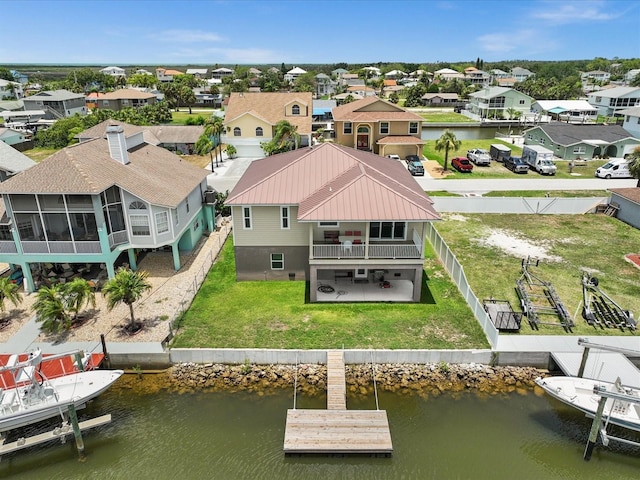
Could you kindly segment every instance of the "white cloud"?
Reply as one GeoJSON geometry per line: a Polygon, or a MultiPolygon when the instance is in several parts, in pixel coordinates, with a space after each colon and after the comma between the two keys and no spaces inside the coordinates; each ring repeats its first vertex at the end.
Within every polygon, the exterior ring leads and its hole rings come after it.
{"type": "Polygon", "coordinates": [[[582,1],[578,2],[574,1],[563,3],[556,1],[542,3],[547,9],[534,11],[530,14],[533,18],[540,19],[555,25],[560,25],[572,23],[593,22],[597,22],[608,21],[624,15],[624,12],[619,10],[613,14],[605,10],[608,6],[606,2],[598,1],[582,1]]]}
{"type": "Polygon", "coordinates": [[[500,54],[512,52],[517,52],[518,58],[523,58],[528,54],[535,52],[547,51],[555,48],[555,44],[553,40],[543,37],[539,31],[532,29],[526,30],[516,30],[505,33],[496,33],[484,35],[477,37],[477,41],[480,47],[487,52],[500,54]]]}
{"type": "Polygon", "coordinates": [[[150,38],[160,41],[171,42],[191,43],[200,42],[221,42],[226,40],[217,34],[212,32],[185,30],[166,30],[164,31],[155,33],[150,35],[150,38]]]}
{"type": "Polygon", "coordinates": [[[188,59],[194,62],[210,62],[214,61],[218,63],[260,64],[269,63],[277,63],[283,61],[283,54],[272,50],[255,48],[248,48],[244,49],[238,48],[208,48],[198,49],[191,48],[187,49],[181,49],[168,54],[173,58],[188,59]]]}

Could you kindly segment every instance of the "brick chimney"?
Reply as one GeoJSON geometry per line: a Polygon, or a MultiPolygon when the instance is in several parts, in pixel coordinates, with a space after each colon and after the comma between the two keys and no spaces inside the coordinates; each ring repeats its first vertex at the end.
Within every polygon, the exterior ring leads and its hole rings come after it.
{"type": "Polygon", "coordinates": [[[127,148],[127,144],[124,133],[124,129],[118,125],[111,125],[106,128],[106,134],[111,158],[120,162],[125,165],[129,163],[127,148]]]}

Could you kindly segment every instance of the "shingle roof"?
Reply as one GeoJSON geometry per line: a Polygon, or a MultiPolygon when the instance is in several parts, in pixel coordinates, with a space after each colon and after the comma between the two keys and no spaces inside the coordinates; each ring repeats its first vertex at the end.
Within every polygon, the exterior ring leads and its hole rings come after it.
{"type": "Polygon", "coordinates": [[[557,124],[542,124],[537,127],[544,131],[554,143],[565,146],[585,142],[596,140],[605,142],[610,144],[628,138],[634,138],[628,132],[618,125],[578,125],[559,123],[557,124]]]}
{"type": "Polygon", "coordinates": [[[640,95],[640,87],[613,87],[615,88],[604,89],[593,92],[588,95],[590,97],[599,97],[614,98],[621,97],[629,95],[640,95]]]}
{"type": "Polygon", "coordinates": [[[308,134],[312,132],[311,124],[313,103],[312,92],[280,93],[269,92],[257,93],[244,93],[232,93],[225,113],[225,124],[232,121],[244,114],[249,113],[274,125],[281,120],[287,120],[293,125],[298,127],[298,134],[308,134]],[[309,116],[285,116],[285,106],[293,102],[298,102],[308,107],[309,116]]]}
{"type": "Polygon", "coordinates": [[[14,148],[1,141],[0,142],[0,169],[1,169],[12,174],[25,170],[37,164],[28,157],[14,148]]]}
{"type": "Polygon", "coordinates": [[[247,170],[229,196],[226,203],[230,205],[299,205],[298,220],[305,221],[335,220],[340,221],[356,220],[361,221],[392,220],[403,221],[432,221],[440,218],[429,199],[401,163],[370,153],[331,143],[325,143],[311,148],[304,148],[254,161],[247,170]]]}
{"type": "Polygon", "coordinates": [[[139,132],[144,132],[144,136],[145,142],[153,145],[177,143],[196,143],[198,139],[204,131],[204,127],[196,125],[183,126],[181,125],[166,125],[140,126],[132,125],[112,119],[108,119],[93,127],[78,134],[74,137],[83,140],[98,138],[104,138],[106,134],[106,127],[113,125],[118,125],[122,126],[127,137],[139,132]]]}
{"type": "Polygon", "coordinates": [[[632,187],[628,188],[624,188],[610,189],[611,192],[614,193],[635,203],[640,204],[640,187],[632,187]]]}
{"type": "Polygon", "coordinates": [[[207,175],[207,171],[181,161],[179,157],[165,149],[144,143],[128,152],[129,164],[125,165],[110,157],[107,139],[98,138],[63,149],[27,170],[19,173],[6,181],[0,184],[0,194],[24,194],[97,194],[112,186],[117,185],[136,196],[157,205],[175,208],[207,175]]]}
{"type": "Polygon", "coordinates": [[[341,105],[333,109],[332,114],[335,121],[384,121],[388,120],[407,121],[422,121],[422,117],[414,113],[405,110],[398,106],[374,96],[370,96],[360,100],[341,105]],[[387,110],[390,106],[394,107],[390,111],[384,110],[364,109],[378,102],[387,110]]]}
{"type": "Polygon", "coordinates": [[[31,96],[23,98],[23,101],[31,102],[32,101],[61,101],[81,98],[85,98],[84,94],[79,94],[62,89],[61,90],[47,91],[40,92],[31,96]]]}

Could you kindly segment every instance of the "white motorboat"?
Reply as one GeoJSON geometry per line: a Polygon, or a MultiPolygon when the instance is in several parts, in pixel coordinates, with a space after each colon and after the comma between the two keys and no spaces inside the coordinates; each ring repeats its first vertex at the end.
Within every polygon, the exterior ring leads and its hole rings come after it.
{"type": "Polygon", "coordinates": [[[583,412],[590,417],[595,417],[601,397],[596,391],[603,391],[619,394],[615,398],[607,398],[602,417],[603,421],[640,432],[640,388],[622,385],[619,379],[614,383],[591,379],[575,377],[557,376],[558,377],[538,378],[534,381],[547,393],[558,400],[583,412]]]}
{"type": "Polygon", "coordinates": [[[76,408],[82,408],[86,403],[106,390],[123,374],[123,370],[95,370],[74,372],[50,379],[46,378],[39,368],[43,360],[41,350],[29,353],[27,360],[9,362],[4,366],[0,366],[0,376],[3,388],[0,388],[0,433],[28,425],[57,416],[63,416],[72,403],[76,408]],[[6,381],[9,376],[13,381],[6,381]]]}

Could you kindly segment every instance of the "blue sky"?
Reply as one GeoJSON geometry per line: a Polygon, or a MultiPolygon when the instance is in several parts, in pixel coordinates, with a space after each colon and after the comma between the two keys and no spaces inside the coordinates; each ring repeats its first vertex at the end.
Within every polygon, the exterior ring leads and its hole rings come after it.
{"type": "Polygon", "coordinates": [[[259,64],[285,64],[406,62],[413,63],[474,61],[478,56],[486,61],[515,60],[559,60],[640,57],[640,1],[549,0],[537,1],[426,0],[404,1],[325,0],[255,1],[136,1],[114,0],[38,1],[4,0],[0,53],[0,63],[48,63],[112,65],[259,64]]]}

